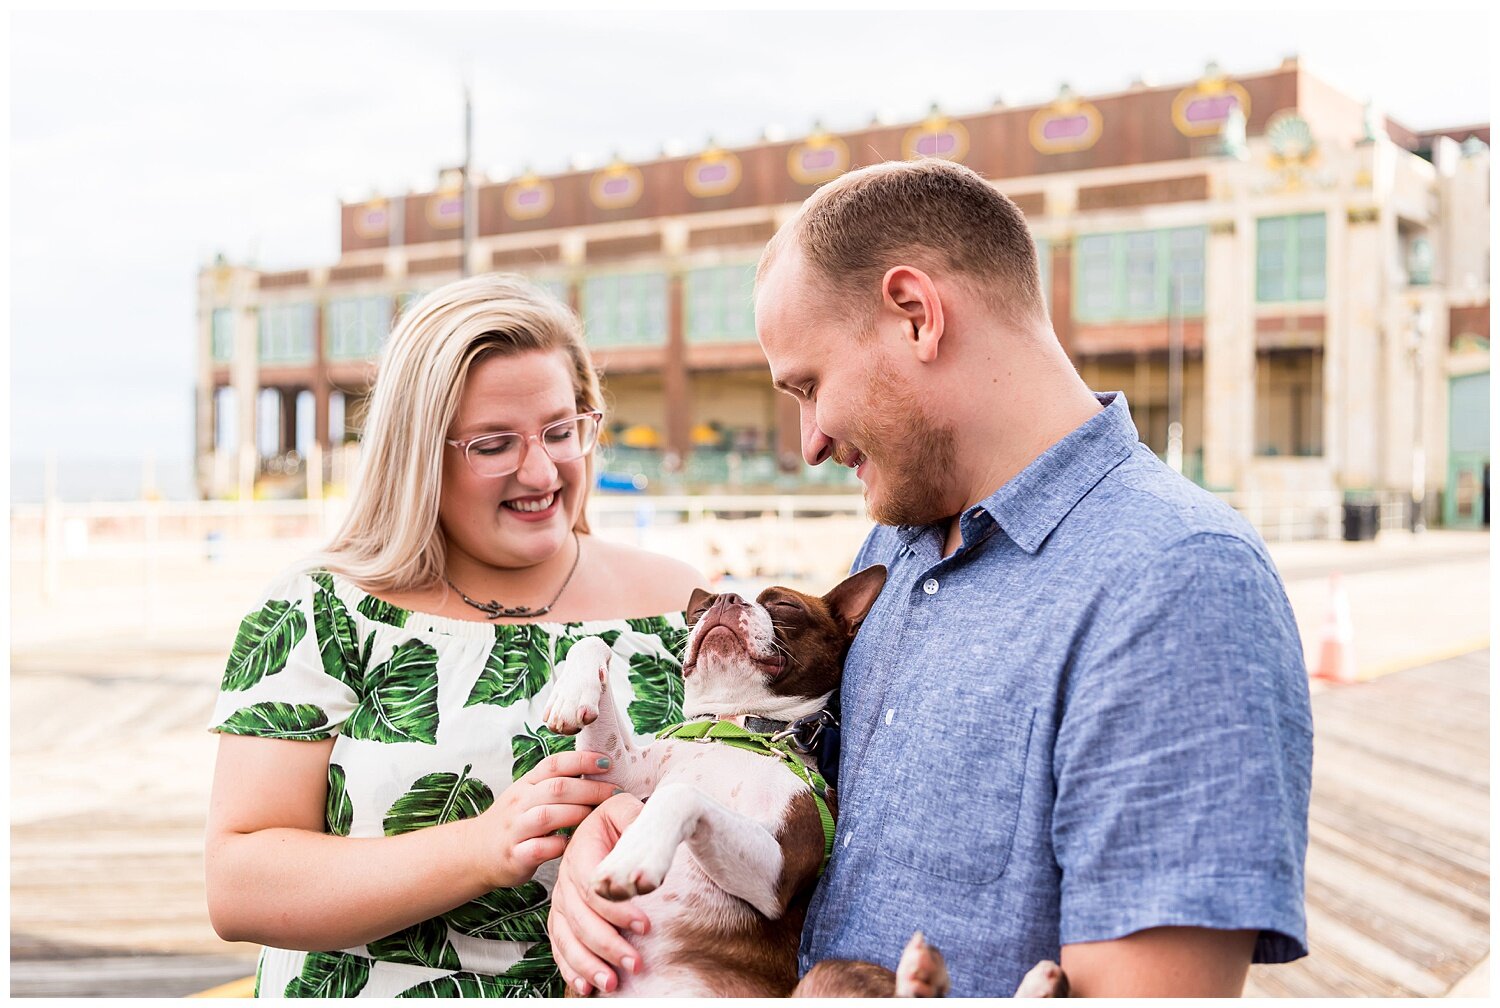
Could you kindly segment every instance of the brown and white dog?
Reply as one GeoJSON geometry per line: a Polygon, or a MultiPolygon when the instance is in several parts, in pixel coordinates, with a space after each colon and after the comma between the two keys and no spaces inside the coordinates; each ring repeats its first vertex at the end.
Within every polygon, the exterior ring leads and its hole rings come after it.
{"type": "MultiPolygon", "coordinates": [[[[648,935],[631,938],[641,954],[642,972],[622,976],[616,995],[779,996],[943,996],[949,981],[940,953],[914,934],[895,972],[863,962],[822,962],[798,982],[797,953],[801,928],[826,847],[823,827],[809,783],[778,758],[720,743],[664,739],[637,750],[608,686],[610,651],[601,639],[578,641],[554,671],[554,689],[544,716],[550,729],[562,734],[580,733],[578,746],[610,756],[610,770],[597,776],[647,801],[592,880],[597,893],[613,900],[639,899],[653,925],[648,935]]],[[[731,720],[763,731],[765,721],[789,724],[825,711],[839,683],[849,644],[885,581],[886,569],[877,565],[850,577],[821,598],[780,587],[767,588],[752,603],[735,595],[695,591],[687,612],[693,629],[683,663],[687,719],[731,720]]],[[[1050,997],[1056,987],[1029,975],[1021,993],[1050,997]]]]}

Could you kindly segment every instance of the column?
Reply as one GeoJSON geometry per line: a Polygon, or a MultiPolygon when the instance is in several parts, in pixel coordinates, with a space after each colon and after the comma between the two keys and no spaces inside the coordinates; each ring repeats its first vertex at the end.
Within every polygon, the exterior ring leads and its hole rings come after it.
{"type": "Polygon", "coordinates": [[[691,451],[691,435],[692,415],[686,357],[683,301],[685,284],[680,270],[673,269],[668,273],[666,288],[668,329],[666,350],[663,371],[663,388],[665,403],[666,447],[685,461],[691,451]]]}
{"type": "Polygon", "coordinates": [[[1222,491],[1245,491],[1249,465],[1254,453],[1256,343],[1254,324],[1253,224],[1247,211],[1209,223],[1205,256],[1205,305],[1202,362],[1202,412],[1203,476],[1205,488],[1222,491]]]}

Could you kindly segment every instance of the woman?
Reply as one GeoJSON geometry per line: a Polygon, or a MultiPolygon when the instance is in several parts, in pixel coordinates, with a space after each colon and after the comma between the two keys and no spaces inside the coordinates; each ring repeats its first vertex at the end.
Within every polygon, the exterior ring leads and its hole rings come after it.
{"type": "Polygon", "coordinates": [[[702,578],[686,564],[592,537],[584,515],[602,399],[576,317],[552,297],[517,276],[488,275],[452,283],[427,295],[398,323],[381,360],[363,439],[363,472],[346,520],[327,549],[279,583],[240,627],[212,721],[220,739],[206,844],[209,914],[221,938],[265,944],[257,975],[258,996],[555,995],[563,992],[545,933],[548,894],[566,835],[615,789],[584,776],[599,769],[601,754],[580,752],[541,726],[551,668],[579,636],[602,634],[618,656],[611,673],[637,731],[646,734],[681,718],[680,672],[674,654],[684,628],[681,609],[702,578]]]}

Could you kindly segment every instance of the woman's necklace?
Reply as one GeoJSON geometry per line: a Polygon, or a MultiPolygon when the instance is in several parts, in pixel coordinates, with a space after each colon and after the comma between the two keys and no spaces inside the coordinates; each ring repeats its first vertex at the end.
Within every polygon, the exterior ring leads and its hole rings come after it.
{"type": "Polygon", "coordinates": [[[450,587],[457,592],[466,604],[486,614],[488,619],[496,619],[502,617],[535,617],[547,614],[557,602],[570,583],[577,568],[581,552],[581,547],[576,530],[572,533],[575,544],[575,558],[566,578],[552,599],[544,606],[534,609],[526,607],[506,607],[494,600],[483,603],[475,601],[462,592],[450,579],[445,578],[450,587]]]}

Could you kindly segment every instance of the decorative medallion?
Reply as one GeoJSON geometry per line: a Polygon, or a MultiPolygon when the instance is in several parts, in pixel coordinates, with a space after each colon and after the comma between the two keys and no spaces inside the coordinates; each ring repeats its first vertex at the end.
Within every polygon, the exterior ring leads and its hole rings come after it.
{"type": "Polygon", "coordinates": [[[1204,137],[1219,134],[1232,109],[1237,105],[1247,122],[1250,114],[1250,99],[1247,91],[1238,83],[1228,79],[1216,65],[1211,64],[1206,68],[1204,77],[1194,84],[1178,93],[1172,103],[1172,119],[1179,132],[1188,137],[1204,137]]]}
{"type": "Polygon", "coordinates": [[[634,205],[641,197],[644,185],[641,171],[617,159],[608,167],[596,173],[590,182],[590,196],[595,205],[601,209],[620,209],[634,205]]]}
{"type": "Polygon", "coordinates": [[[819,130],[791,148],[788,154],[788,169],[791,176],[796,182],[806,185],[815,185],[830,180],[847,171],[849,164],[849,151],[846,143],[839,138],[819,130]]]}
{"type": "Polygon", "coordinates": [[[529,220],[545,216],[553,206],[553,188],[551,183],[528,171],[509,185],[504,192],[504,205],[507,215],[515,220],[529,220]]]}
{"type": "Polygon", "coordinates": [[[435,229],[445,229],[462,228],[464,215],[463,198],[463,191],[460,187],[440,190],[429,197],[426,203],[425,214],[428,224],[435,229]]]}
{"type": "Polygon", "coordinates": [[[934,105],[930,115],[923,123],[907,131],[902,142],[902,157],[908,160],[920,157],[935,157],[961,163],[969,148],[969,137],[966,128],[960,123],[943,116],[934,105]]]}
{"type": "Polygon", "coordinates": [[[1266,136],[1271,147],[1273,164],[1277,167],[1304,166],[1312,162],[1316,153],[1316,144],[1309,125],[1295,110],[1285,110],[1273,116],[1267,123],[1266,136]]]}
{"type": "Polygon", "coordinates": [[[1102,132],[1102,115],[1093,104],[1077,97],[1067,85],[1063,85],[1055,101],[1033,113],[1029,128],[1030,141],[1035,150],[1043,154],[1057,154],[1087,150],[1095,144],[1102,132]]]}
{"type": "Polygon", "coordinates": [[[692,195],[702,198],[726,195],[734,191],[741,179],[741,168],[739,158],[731,152],[712,147],[687,163],[684,173],[686,187],[692,195]]]}
{"type": "Polygon", "coordinates": [[[385,237],[389,234],[391,209],[388,201],[382,198],[376,198],[354,209],[352,223],[353,229],[358,238],[369,239],[385,237]]]}
{"type": "Polygon", "coordinates": [[[1308,123],[1293,110],[1284,110],[1271,117],[1267,124],[1266,135],[1270,147],[1269,166],[1278,179],[1281,191],[1300,191],[1317,180],[1311,169],[1317,159],[1317,146],[1308,123]]]}

